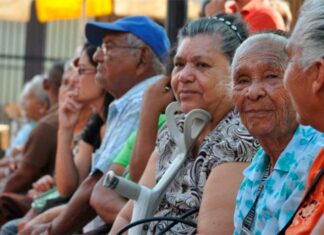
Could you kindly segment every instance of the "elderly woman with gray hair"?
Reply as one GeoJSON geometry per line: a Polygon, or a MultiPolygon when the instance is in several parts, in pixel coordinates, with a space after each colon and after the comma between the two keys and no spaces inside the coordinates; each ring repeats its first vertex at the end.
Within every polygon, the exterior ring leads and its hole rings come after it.
{"type": "MultiPolygon", "coordinates": [[[[297,111],[297,120],[302,124],[309,125],[324,133],[324,0],[307,0],[302,8],[299,19],[286,47],[290,61],[289,65],[286,71],[284,82],[290,96],[293,104],[297,111]]],[[[308,176],[305,196],[294,216],[292,222],[286,231],[282,230],[288,235],[293,235],[310,234],[313,229],[318,224],[318,229],[311,234],[324,234],[324,219],[323,215],[324,209],[324,179],[323,175],[324,171],[324,149],[323,147],[311,167],[308,176]],[[321,223],[318,222],[322,216],[321,223]]]]}
{"type": "Polygon", "coordinates": [[[238,48],[234,57],[232,66],[233,88],[233,99],[243,122],[251,134],[260,142],[261,148],[255,156],[251,164],[244,172],[244,178],[237,196],[237,203],[234,218],[235,230],[234,234],[277,234],[287,223],[292,216],[303,196],[307,175],[311,164],[324,142],[324,135],[309,127],[298,125],[295,112],[286,90],[283,85],[283,76],[289,60],[284,49],[288,40],[283,36],[271,33],[263,33],[249,38],[238,48]]]}
{"type": "MultiPolygon", "coordinates": [[[[235,204],[235,197],[241,178],[242,171],[251,159],[259,145],[250,135],[240,121],[237,111],[234,109],[231,94],[230,66],[235,50],[247,36],[247,32],[243,23],[237,16],[227,15],[221,15],[217,17],[199,19],[192,22],[183,27],[178,34],[178,45],[174,61],[174,67],[171,77],[171,85],[177,100],[180,104],[181,113],[177,118],[177,125],[182,129],[185,116],[192,110],[198,108],[206,110],[211,114],[212,118],[200,135],[192,150],[174,179],[169,186],[156,211],[154,216],[180,218],[188,213],[186,220],[198,222],[198,233],[205,234],[229,234],[233,232],[232,218],[235,204]]],[[[159,133],[156,148],[151,157],[140,181],[141,184],[152,187],[159,181],[176,156],[176,147],[168,128],[164,127],[159,133]]],[[[165,220],[158,223],[150,223],[148,234],[196,234],[195,228],[185,224],[179,223],[173,224],[165,220]]],[[[130,200],[119,214],[110,233],[115,234],[129,222],[133,204],[130,200]]]]}
{"type": "Polygon", "coordinates": [[[50,105],[48,97],[46,92],[43,86],[44,79],[45,79],[43,75],[35,75],[32,79],[25,84],[22,92],[20,100],[24,115],[27,121],[21,128],[13,139],[13,140],[6,152],[5,158],[0,160],[0,179],[9,175],[13,170],[14,166],[18,160],[13,158],[19,155],[31,132],[35,126],[37,121],[41,119],[46,113],[50,105]]]}

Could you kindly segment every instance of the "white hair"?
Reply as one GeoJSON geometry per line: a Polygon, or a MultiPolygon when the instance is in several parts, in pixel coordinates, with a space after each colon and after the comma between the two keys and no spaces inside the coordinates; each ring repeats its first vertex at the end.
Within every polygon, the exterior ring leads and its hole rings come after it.
{"type": "Polygon", "coordinates": [[[29,92],[33,92],[33,95],[34,93],[36,97],[39,102],[44,102],[49,103],[48,95],[43,86],[43,83],[45,79],[44,75],[35,75],[30,81],[26,83],[23,89],[21,97],[21,101],[29,92]]]}
{"type": "MultiPolygon", "coordinates": [[[[283,69],[287,69],[286,68],[288,64],[288,57],[287,53],[285,53],[284,49],[288,41],[288,40],[285,36],[278,34],[270,32],[266,33],[261,33],[253,35],[246,39],[237,49],[234,56],[233,60],[233,66],[237,60],[241,53],[245,51],[249,46],[251,43],[255,42],[262,41],[262,44],[259,46],[265,49],[269,48],[271,49],[270,45],[276,45],[276,49],[279,45],[282,49],[281,51],[280,49],[276,50],[280,59],[279,63],[280,63],[283,69]]],[[[234,70],[234,65],[231,69],[232,71],[232,77],[234,70]]]]}
{"type": "Polygon", "coordinates": [[[292,34],[291,39],[293,42],[299,45],[303,48],[301,53],[302,53],[300,61],[302,66],[304,70],[308,68],[316,59],[320,57],[324,57],[324,0],[306,0],[304,4],[301,9],[300,14],[295,27],[292,34]]]}
{"type": "MultiPolygon", "coordinates": [[[[150,53],[152,57],[151,62],[151,66],[156,73],[156,74],[160,74],[164,72],[164,66],[158,57],[153,51],[150,47],[146,46],[149,48],[150,53]]],[[[136,36],[130,33],[128,33],[127,36],[127,42],[129,46],[136,47],[144,47],[146,44],[140,39],[136,36]]],[[[131,50],[132,55],[136,55],[138,52],[138,50],[131,50]]]]}

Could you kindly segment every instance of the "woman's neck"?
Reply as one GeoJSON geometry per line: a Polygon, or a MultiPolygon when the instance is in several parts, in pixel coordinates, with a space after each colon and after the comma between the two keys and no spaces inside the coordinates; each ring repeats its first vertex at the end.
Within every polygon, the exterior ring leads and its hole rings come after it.
{"type": "Polygon", "coordinates": [[[220,104],[215,111],[216,112],[210,113],[212,116],[211,122],[208,124],[207,125],[201,133],[195,143],[193,150],[192,149],[193,156],[197,156],[199,149],[200,146],[206,136],[218,125],[220,121],[224,119],[233,108],[233,104],[232,104],[231,100],[224,99],[224,103],[223,101],[221,106],[220,104]]]}

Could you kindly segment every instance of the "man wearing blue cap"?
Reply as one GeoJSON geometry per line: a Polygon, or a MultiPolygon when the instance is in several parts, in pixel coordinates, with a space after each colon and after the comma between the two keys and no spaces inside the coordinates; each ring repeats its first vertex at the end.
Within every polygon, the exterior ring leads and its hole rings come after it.
{"type": "Polygon", "coordinates": [[[131,17],[126,17],[111,23],[101,22],[91,22],[86,25],[86,36],[89,42],[99,47],[98,48],[93,58],[98,62],[96,80],[101,86],[114,96],[115,100],[109,107],[105,136],[99,149],[94,155],[91,173],[80,186],[68,204],[67,208],[54,220],[46,227],[51,234],[70,234],[79,230],[94,217],[94,213],[89,204],[91,193],[94,186],[101,177],[110,167],[114,158],[121,149],[126,140],[134,130],[138,127],[140,106],[144,89],[158,79],[163,70],[163,65],[169,52],[170,44],[164,29],[147,17],[141,16],[133,16],[131,17]]]}

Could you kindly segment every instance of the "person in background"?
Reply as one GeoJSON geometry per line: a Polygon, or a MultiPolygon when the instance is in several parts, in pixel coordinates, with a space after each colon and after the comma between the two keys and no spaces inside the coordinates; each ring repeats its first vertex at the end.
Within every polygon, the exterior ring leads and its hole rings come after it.
{"type": "Polygon", "coordinates": [[[285,0],[268,0],[270,1],[270,5],[276,10],[277,10],[282,17],[285,24],[286,30],[288,32],[290,32],[291,28],[292,18],[292,13],[291,11],[289,2],[288,2],[285,0]]]}
{"type": "Polygon", "coordinates": [[[40,120],[32,131],[23,149],[22,155],[22,159],[19,163],[15,171],[5,179],[4,187],[0,189],[0,223],[1,225],[9,220],[23,216],[26,211],[25,204],[30,205],[32,199],[26,195],[27,191],[31,188],[34,182],[46,174],[53,174],[57,142],[58,119],[57,110],[58,95],[63,73],[64,63],[58,62],[51,67],[43,84],[48,96],[49,100],[51,106],[44,117],[40,120]],[[14,200],[12,201],[7,199],[12,198],[13,194],[17,194],[21,196],[20,199],[14,200]],[[17,207],[17,202],[24,204],[21,210],[12,210],[17,207]]]}
{"type": "Polygon", "coordinates": [[[199,12],[199,17],[201,18],[206,17],[206,7],[210,2],[210,0],[205,0],[203,1],[202,1],[199,12]]]}
{"type": "Polygon", "coordinates": [[[31,184],[45,174],[52,174],[54,169],[54,165],[57,141],[58,120],[57,111],[58,93],[62,78],[63,72],[63,63],[58,62],[51,67],[44,82],[44,87],[47,92],[50,104],[50,108],[44,117],[40,120],[32,131],[23,149],[22,156],[22,160],[15,171],[11,175],[6,178],[6,182],[4,186],[0,191],[1,192],[7,192],[24,193],[33,186],[31,184]]]}
{"type": "Polygon", "coordinates": [[[298,125],[294,108],[286,90],[283,85],[283,77],[289,61],[285,49],[288,39],[284,36],[272,33],[261,33],[250,37],[238,48],[234,57],[232,69],[233,85],[233,99],[242,121],[251,134],[259,141],[262,148],[258,151],[249,167],[244,172],[244,179],[239,189],[234,217],[235,235],[242,234],[277,234],[286,224],[292,216],[302,198],[305,188],[306,180],[309,169],[315,157],[324,143],[324,135],[309,127],[298,125]]]}
{"type": "Polygon", "coordinates": [[[47,94],[43,87],[44,75],[35,75],[31,81],[27,82],[24,86],[20,100],[24,115],[26,119],[27,123],[24,124],[18,132],[16,137],[13,140],[6,152],[5,158],[0,160],[0,178],[3,178],[9,175],[12,170],[14,170],[14,165],[16,165],[14,158],[20,154],[22,150],[23,146],[27,140],[32,130],[35,126],[37,121],[39,121],[46,113],[49,107],[49,102],[47,94]]]}
{"type": "Polygon", "coordinates": [[[221,12],[232,13],[238,13],[243,19],[247,24],[250,32],[252,34],[258,32],[268,30],[272,30],[277,29],[286,31],[287,30],[283,19],[279,12],[270,4],[269,0],[235,0],[231,1],[221,0],[210,0],[208,4],[205,7],[205,16],[212,16],[216,14],[221,12]]]}
{"type": "MultiPolygon", "coordinates": [[[[297,121],[303,125],[309,125],[323,133],[324,131],[324,33],[324,1],[320,0],[307,0],[302,7],[295,27],[289,40],[286,48],[290,62],[286,71],[284,80],[284,84],[297,111],[297,121]]],[[[282,231],[282,234],[293,235],[315,234],[320,235],[324,234],[324,179],[323,175],[324,171],[324,145],[309,170],[305,194],[307,193],[300,205],[287,229],[282,231]],[[318,177],[318,181],[314,180],[318,177]]]]}

